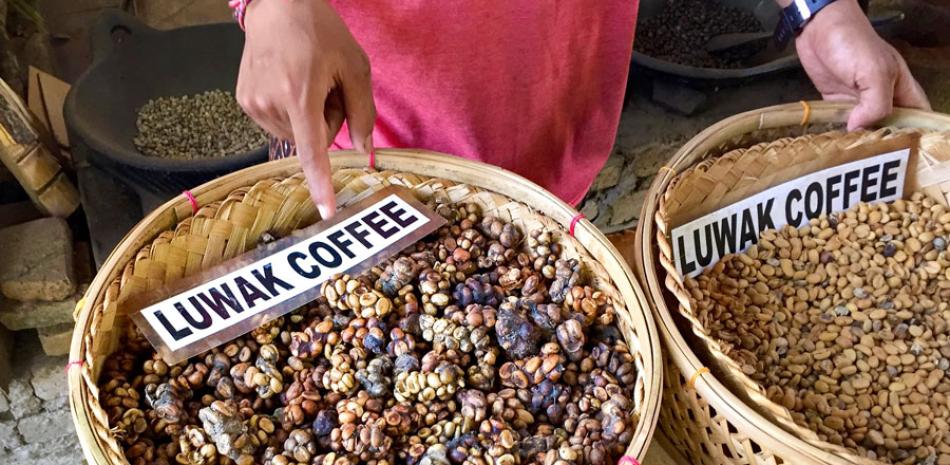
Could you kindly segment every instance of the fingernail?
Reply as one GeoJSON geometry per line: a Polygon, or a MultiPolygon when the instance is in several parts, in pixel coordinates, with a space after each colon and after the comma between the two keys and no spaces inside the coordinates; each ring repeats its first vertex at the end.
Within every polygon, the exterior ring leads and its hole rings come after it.
{"type": "Polygon", "coordinates": [[[333,217],[335,213],[334,209],[326,205],[319,205],[318,210],[323,220],[329,219],[333,217]]]}
{"type": "Polygon", "coordinates": [[[371,133],[370,135],[365,138],[363,142],[364,150],[364,152],[369,153],[373,151],[374,151],[373,141],[373,137],[371,133]]]}

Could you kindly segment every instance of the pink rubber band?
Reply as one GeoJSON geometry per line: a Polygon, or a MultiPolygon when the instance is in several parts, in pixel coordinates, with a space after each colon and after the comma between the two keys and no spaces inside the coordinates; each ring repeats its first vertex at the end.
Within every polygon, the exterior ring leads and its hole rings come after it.
{"type": "Polygon", "coordinates": [[[191,205],[193,212],[193,214],[197,214],[199,210],[199,206],[197,201],[193,194],[189,190],[185,190],[182,194],[186,197],[191,205]]]}
{"type": "Polygon", "coordinates": [[[84,365],[84,361],[82,360],[74,360],[76,361],[72,361],[68,362],[64,368],[64,371],[68,372],[72,366],[80,366],[80,367],[84,365]]]}
{"type": "Polygon", "coordinates": [[[572,218],[569,228],[569,233],[571,237],[574,237],[575,233],[575,229],[576,225],[580,220],[585,218],[585,215],[582,213],[578,213],[577,215],[572,218]]]}
{"type": "Polygon", "coordinates": [[[618,465],[640,465],[640,464],[634,457],[624,455],[618,462],[618,465]]]}
{"type": "Polygon", "coordinates": [[[369,153],[368,163],[370,168],[374,170],[376,169],[376,157],[375,150],[371,150],[369,153]]]}

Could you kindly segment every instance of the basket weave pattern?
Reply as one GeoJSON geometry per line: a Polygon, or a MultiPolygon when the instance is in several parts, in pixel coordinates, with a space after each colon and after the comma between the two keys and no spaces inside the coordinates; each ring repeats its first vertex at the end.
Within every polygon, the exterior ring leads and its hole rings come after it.
{"type": "MultiPolygon", "coordinates": [[[[225,177],[229,182],[215,187],[216,181],[203,186],[199,200],[207,202],[194,216],[185,202],[171,202],[142,223],[152,222],[148,230],[152,238],[140,238],[141,247],[127,263],[118,265],[114,271],[108,269],[109,261],[100,272],[116,275],[98,287],[93,283],[86,302],[77,315],[79,322],[73,344],[72,359],[84,362],[70,372],[70,397],[75,421],[89,462],[100,464],[128,464],[115,430],[110,427],[106,412],[99,403],[98,375],[106,356],[118,348],[123,330],[128,328],[128,316],[117,314],[117,304],[132,295],[189,275],[238,255],[255,246],[264,231],[279,237],[315,222],[318,218],[296,159],[272,162],[225,177]],[[279,175],[275,177],[259,174],[261,170],[279,175]],[[245,180],[235,176],[242,173],[248,174],[245,180]]],[[[334,159],[333,183],[340,206],[350,205],[388,185],[406,186],[423,202],[456,203],[475,203],[486,213],[516,224],[525,232],[544,227],[556,232],[567,258],[580,258],[588,267],[593,285],[611,298],[617,310],[618,325],[634,357],[638,372],[634,395],[635,436],[627,451],[628,455],[641,458],[653,430],[658,408],[660,383],[658,339],[641,300],[629,299],[639,291],[629,270],[619,277],[615,270],[609,274],[603,256],[619,256],[613,248],[601,249],[600,239],[588,240],[586,245],[567,234],[564,220],[557,221],[529,206],[497,193],[469,184],[394,170],[372,171],[356,167],[357,156],[334,159]]],[[[381,151],[376,165],[381,167],[406,166],[405,153],[391,151],[392,158],[381,151]]],[[[431,164],[445,157],[429,154],[431,164]]],[[[582,225],[591,234],[596,234],[592,225],[582,225]]],[[[421,163],[413,168],[428,166],[421,163]]]]}
{"type": "MultiPolygon", "coordinates": [[[[731,150],[720,156],[712,152],[702,161],[676,175],[660,198],[655,221],[660,263],[666,271],[665,285],[677,300],[679,312],[689,323],[699,356],[707,358],[716,376],[732,391],[767,419],[778,424],[797,437],[816,447],[853,463],[876,464],[881,463],[861,456],[849,449],[822,441],[814,431],[795,422],[789,410],[767,398],[763,387],[746,375],[734,358],[742,357],[740,350],[727,343],[722,343],[707,331],[710,316],[695,310],[698,306],[685,288],[683,278],[676,272],[670,239],[673,225],[681,224],[806,173],[814,172],[824,167],[820,156],[832,150],[842,150],[865,143],[887,139],[907,133],[921,133],[918,167],[918,173],[932,169],[950,158],[950,134],[928,130],[884,128],[871,132],[846,132],[835,131],[784,138],[731,150]]],[[[737,431],[728,438],[711,438],[711,442],[724,444],[723,452],[735,464],[783,462],[759,447],[752,448],[747,439],[737,431]]],[[[948,200],[947,192],[941,190],[942,184],[909,186],[909,190],[924,190],[945,204],[948,200]]],[[[681,396],[671,384],[683,377],[668,364],[665,398],[681,396]]],[[[695,405],[706,405],[702,398],[695,398],[689,402],[695,405]]],[[[699,456],[719,455],[719,451],[704,453],[699,456]]],[[[670,418],[674,424],[681,424],[678,418],[670,418]]],[[[672,402],[682,403],[682,398],[672,402]]]]}
{"type": "Polygon", "coordinates": [[[774,465],[785,462],[731,425],[727,417],[718,413],[696,390],[689,387],[687,379],[675,364],[667,360],[665,364],[664,383],[664,406],[677,406],[690,405],[690,408],[661,408],[659,426],[675,446],[677,450],[684,451],[691,460],[692,465],[774,465]],[[708,418],[708,422],[700,420],[708,418]],[[696,415],[697,410],[702,416],[696,415]]]}

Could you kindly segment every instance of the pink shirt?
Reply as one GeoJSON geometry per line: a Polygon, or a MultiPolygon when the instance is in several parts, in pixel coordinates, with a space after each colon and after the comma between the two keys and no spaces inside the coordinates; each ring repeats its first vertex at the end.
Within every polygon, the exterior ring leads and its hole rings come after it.
{"type": "MultiPolygon", "coordinates": [[[[620,116],[630,62],[638,1],[612,0],[442,0],[332,0],[334,5],[370,58],[378,117],[373,135],[376,147],[424,148],[458,155],[498,165],[527,177],[574,205],[580,201],[612,151],[620,116]]],[[[351,146],[345,128],[335,142],[341,147],[351,146]]]]}

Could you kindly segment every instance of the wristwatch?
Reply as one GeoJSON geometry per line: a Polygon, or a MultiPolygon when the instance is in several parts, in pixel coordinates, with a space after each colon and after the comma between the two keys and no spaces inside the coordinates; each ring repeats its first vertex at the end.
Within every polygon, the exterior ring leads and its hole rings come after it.
{"type": "Polygon", "coordinates": [[[809,20],[823,8],[836,0],[794,0],[789,6],[783,8],[775,31],[774,38],[779,49],[783,49],[802,30],[809,20]]]}

